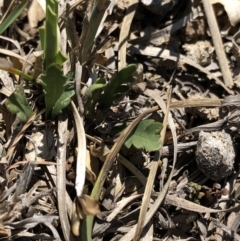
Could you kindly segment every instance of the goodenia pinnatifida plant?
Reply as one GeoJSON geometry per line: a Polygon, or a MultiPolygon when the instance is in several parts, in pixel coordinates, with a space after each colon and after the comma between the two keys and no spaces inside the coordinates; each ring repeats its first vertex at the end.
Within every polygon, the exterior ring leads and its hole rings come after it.
{"type": "Polygon", "coordinates": [[[46,119],[53,119],[62,112],[62,110],[71,102],[71,98],[74,94],[74,90],[70,88],[67,82],[67,77],[63,74],[62,65],[67,59],[65,55],[60,51],[59,47],[60,35],[58,27],[58,0],[46,0],[46,16],[45,27],[40,28],[40,34],[41,44],[44,51],[44,66],[45,72],[42,74],[40,83],[43,88],[44,93],[44,97],[46,109],[46,119]]]}

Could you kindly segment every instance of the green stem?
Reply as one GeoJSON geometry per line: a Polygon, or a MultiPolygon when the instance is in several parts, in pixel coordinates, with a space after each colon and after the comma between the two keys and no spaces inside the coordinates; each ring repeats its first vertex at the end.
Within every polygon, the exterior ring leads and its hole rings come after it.
{"type": "Polygon", "coordinates": [[[8,72],[16,75],[21,76],[26,80],[33,82],[35,82],[35,79],[29,75],[24,73],[20,70],[14,68],[2,69],[0,66],[0,70],[1,69],[8,72]]]}

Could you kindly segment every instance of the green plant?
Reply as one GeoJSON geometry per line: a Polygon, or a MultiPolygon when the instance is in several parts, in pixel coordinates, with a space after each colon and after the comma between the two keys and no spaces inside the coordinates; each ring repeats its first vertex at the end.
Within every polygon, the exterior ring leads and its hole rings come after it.
{"type": "Polygon", "coordinates": [[[46,119],[53,119],[62,112],[62,108],[63,109],[70,103],[71,99],[75,92],[71,89],[67,83],[67,77],[63,73],[61,66],[67,58],[59,49],[60,34],[58,27],[58,0],[47,0],[46,5],[46,20],[45,27],[40,28],[40,36],[42,47],[44,51],[44,67],[45,71],[42,75],[40,84],[43,87],[45,104],[46,108],[46,119]]]}
{"type": "Polygon", "coordinates": [[[128,92],[130,88],[129,84],[134,82],[136,78],[132,75],[135,73],[137,67],[133,64],[130,64],[121,70],[117,73],[110,79],[108,83],[107,82],[105,78],[98,78],[95,82],[89,89],[87,95],[87,105],[86,103],[87,114],[91,118],[93,119],[95,114],[94,112],[96,104],[98,103],[100,108],[101,108],[105,109],[110,107],[114,102],[115,101],[128,92]]]}
{"type": "Polygon", "coordinates": [[[204,195],[205,194],[201,191],[202,189],[201,185],[198,184],[193,182],[192,182],[188,183],[188,184],[190,191],[189,195],[188,196],[189,200],[190,200],[198,204],[200,204],[200,200],[204,195]]]}
{"type": "Polygon", "coordinates": [[[33,112],[31,108],[28,103],[28,102],[24,93],[24,89],[22,85],[17,85],[14,92],[10,95],[5,104],[9,111],[17,115],[18,119],[23,122],[27,122],[27,121],[32,114],[33,112]]]}
{"type": "MultiPolygon", "coordinates": [[[[130,64],[121,70],[117,73],[110,79],[108,84],[105,78],[98,78],[95,82],[89,89],[87,95],[87,102],[86,106],[87,114],[91,119],[94,119],[96,115],[95,110],[97,103],[101,109],[106,109],[110,107],[115,101],[128,92],[130,88],[129,84],[133,83],[135,80],[134,74],[137,68],[135,64],[130,64]]],[[[132,144],[137,148],[143,148],[148,151],[153,151],[158,150],[160,146],[159,133],[162,128],[162,124],[153,120],[148,119],[140,122],[133,132],[125,142],[125,147],[130,148],[132,144]]]]}
{"type": "Polygon", "coordinates": [[[22,12],[27,5],[28,1],[26,0],[24,1],[9,14],[6,18],[0,25],[0,34],[1,34],[15,21],[22,12]]]}
{"type": "MultiPolygon", "coordinates": [[[[42,47],[44,51],[43,57],[44,61],[44,71],[40,79],[40,84],[43,88],[45,105],[46,109],[46,119],[50,119],[53,120],[56,116],[60,114],[65,107],[70,103],[71,99],[75,92],[72,86],[68,85],[68,78],[63,74],[62,65],[67,58],[59,49],[60,35],[58,27],[58,0],[46,0],[46,16],[45,27],[40,28],[40,38],[42,47]]],[[[21,90],[21,87],[16,87],[16,90],[8,100],[6,105],[9,110],[14,113],[21,112],[18,115],[22,121],[26,121],[26,118],[30,116],[29,106],[26,100],[23,100],[24,96],[22,97],[21,102],[21,106],[15,101],[21,90]],[[24,104],[28,111],[24,111],[24,104]]],[[[3,60],[0,64],[0,68],[7,71],[18,75],[22,75],[24,79],[34,82],[34,79],[30,76],[21,72],[21,71],[11,67],[12,66],[5,66],[3,60]]],[[[26,5],[27,0],[20,5],[18,9],[14,10],[14,13],[10,14],[11,18],[6,18],[10,22],[4,24],[4,28],[0,29],[2,31],[19,15],[26,5]]]]}
{"type": "Polygon", "coordinates": [[[133,144],[137,149],[143,148],[148,151],[155,151],[159,149],[161,144],[159,136],[160,132],[162,128],[162,124],[151,119],[145,119],[147,120],[142,120],[138,125],[133,132],[124,143],[127,148],[130,148],[133,144]]]}

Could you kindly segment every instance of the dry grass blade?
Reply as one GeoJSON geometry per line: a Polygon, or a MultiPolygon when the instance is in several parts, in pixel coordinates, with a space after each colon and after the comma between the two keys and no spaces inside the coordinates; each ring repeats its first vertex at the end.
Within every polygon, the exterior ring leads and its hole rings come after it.
{"type": "Polygon", "coordinates": [[[211,34],[215,49],[216,53],[218,57],[218,60],[222,73],[225,84],[227,87],[232,88],[233,86],[233,81],[231,72],[228,63],[224,49],[222,41],[222,38],[219,31],[217,22],[214,13],[212,5],[209,0],[203,0],[203,5],[207,20],[211,34]]]}
{"type": "Polygon", "coordinates": [[[117,203],[115,208],[112,211],[107,217],[106,220],[107,222],[111,222],[118,214],[123,208],[125,206],[129,203],[135,199],[136,199],[142,196],[142,194],[137,194],[139,195],[134,195],[129,197],[122,200],[117,203]]]}
{"type": "Polygon", "coordinates": [[[15,52],[5,49],[0,48],[0,53],[4,55],[16,58],[22,61],[27,63],[28,64],[32,66],[32,63],[29,61],[27,60],[26,62],[26,59],[20,55],[15,53],[15,52]]]}
{"type": "Polygon", "coordinates": [[[3,39],[10,42],[15,45],[22,57],[23,55],[24,57],[24,54],[19,43],[16,41],[10,38],[2,36],[0,36],[0,39],[3,39]]]}
{"type": "Polygon", "coordinates": [[[75,121],[76,128],[78,141],[77,154],[77,165],[76,176],[75,187],[77,195],[77,197],[80,197],[82,194],[85,181],[86,163],[86,156],[87,158],[86,149],[86,144],[85,131],[84,129],[82,120],[78,112],[74,103],[72,102],[71,102],[73,113],[75,121]]]}
{"type": "Polygon", "coordinates": [[[118,70],[120,70],[126,66],[126,57],[127,41],[129,34],[130,29],[132,21],[136,11],[138,4],[139,1],[138,0],[134,0],[128,2],[126,13],[122,23],[121,30],[119,38],[119,42],[118,59],[118,70]]]}
{"type": "Polygon", "coordinates": [[[32,178],[33,172],[34,172],[34,168],[36,163],[36,158],[35,160],[29,161],[26,165],[23,171],[23,173],[21,173],[17,183],[17,188],[15,192],[14,199],[14,201],[18,201],[17,200],[22,194],[24,194],[27,189],[28,186],[32,178]]]}
{"type": "Polygon", "coordinates": [[[35,111],[32,115],[22,128],[20,132],[16,135],[9,148],[8,147],[7,155],[3,158],[6,159],[8,161],[8,165],[10,165],[13,157],[14,157],[14,151],[17,145],[27,129],[32,123],[35,119],[37,113],[35,111]]]}
{"type": "Polygon", "coordinates": [[[217,219],[211,218],[211,220],[215,226],[219,228],[225,232],[232,238],[237,241],[240,241],[240,235],[235,232],[225,225],[221,223],[217,219]]]}
{"type": "Polygon", "coordinates": [[[138,179],[142,184],[144,187],[146,184],[146,177],[129,161],[121,155],[120,154],[117,156],[117,160],[123,164],[128,170],[134,174],[134,176],[138,178],[138,179]]]}
{"type": "MultiPolygon", "coordinates": [[[[97,139],[88,135],[86,135],[87,138],[101,146],[97,149],[97,152],[95,147],[91,145],[90,148],[91,153],[94,157],[98,157],[100,160],[104,161],[106,160],[106,156],[109,154],[110,150],[102,141],[100,141],[97,139]]],[[[133,173],[138,179],[142,184],[144,187],[146,184],[146,178],[133,164],[120,154],[117,155],[117,160],[133,173]]]]}
{"type": "Polygon", "coordinates": [[[58,130],[58,146],[57,151],[58,149],[57,156],[57,183],[56,181],[57,189],[58,205],[59,215],[63,233],[64,236],[66,241],[74,240],[74,237],[72,236],[68,217],[66,207],[66,197],[65,193],[66,193],[65,175],[66,169],[65,165],[66,159],[66,154],[67,136],[68,138],[67,132],[68,120],[66,115],[62,116],[59,117],[58,130]]]}
{"type": "Polygon", "coordinates": [[[13,8],[14,4],[14,2],[16,1],[12,0],[10,4],[9,4],[7,9],[2,17],[0,21],[0,24],[4,21],[11,10],[13,8]]]}
{"type": "MultiPolygon", "coordinates": [[[[179,197],[171,195],[166,195],[165,202],[166,204],[170,204],[177,207],[182,208],[187,210],[196,212],[201,213],[213,213],[230,212],[237,211],[240,209],[240,205],[231,208],[219,210],[217,209],[208,208],[200,205],[179,197]]],[[[157,195],[158,197],[158,194],[157,195]]]]}

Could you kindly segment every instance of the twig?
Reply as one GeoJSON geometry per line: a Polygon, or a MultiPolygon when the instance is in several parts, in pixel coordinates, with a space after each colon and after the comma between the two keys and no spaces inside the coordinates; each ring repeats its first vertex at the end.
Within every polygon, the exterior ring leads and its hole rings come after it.
{"type": "Polygon", "coordinates": [[[233,82],[232,77],[228,64],[227,60],[223,46],[221,36],[219,31],[218,26],[213,9],[212,5],[210,2],[210,0],[203,0],[203,5],[207,20],[212,38],[213,42],[215,48],[219,63],[221,71],[222,71],[223,79],[226,86],[230,88],[233,86],[233,82]]]}

